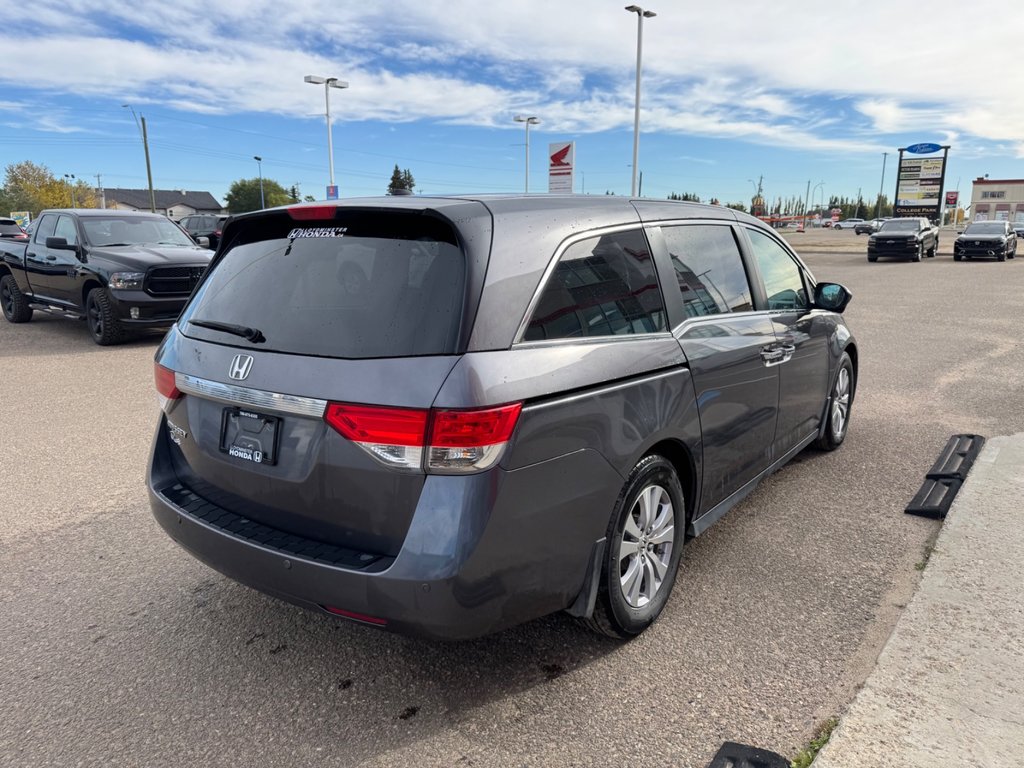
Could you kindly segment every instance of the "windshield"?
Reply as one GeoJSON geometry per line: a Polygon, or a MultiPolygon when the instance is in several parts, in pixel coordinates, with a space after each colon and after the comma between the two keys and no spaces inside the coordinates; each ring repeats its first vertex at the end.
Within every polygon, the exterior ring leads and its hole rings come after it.
{"type": "Polygon", "coordinates": [[[187,336],[223,343],[257,345],[262,350],[341,358],[398,357],[449,354],[455,351],[462,309],[465,259],[449,223],[417,214],[347,211],[328,222],[258,220],[236,235],[236,241],[213,266],[208,276],[182,316],[179,327],[187,336]],[[245,243],[249,237],[267,238],[245,243]]]}
{"type": "Polygon", "coordinates": [[[0,236],[9,237],[24,237],[24,233],[20,227],[14,222],[0,222],[0,236]]]}
{"type": "Polygon", "coordinates": [[[1000,235],[1005,234],[1005,225],[1001,223],[996,223],[974,223],[969,225],[965,231],[965,234],[972,235],[1000,235]]]}
{"type": "Polygon", "coordinates": [[[162,245],[195,247],[195,243],[174,223],[162,216],[102,217],[82,216],[81,221],[87,242],[94,247],[136,245],[162,245]]]}
{"type": "Polygon", "coordinates": [[[920,229],[920,224],[917,219],[894,219],[885,222],[880,229],[880,232],[891,232],[895,231],[916,232],[920,229]]]}

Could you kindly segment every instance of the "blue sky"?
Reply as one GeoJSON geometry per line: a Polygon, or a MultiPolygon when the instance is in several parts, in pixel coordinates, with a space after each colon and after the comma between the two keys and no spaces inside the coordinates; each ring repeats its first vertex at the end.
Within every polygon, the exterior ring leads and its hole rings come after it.
{"type": "MultiPolygon", "coordinates": [[[[531,129],[531,191],[546,191],[548,142],[576,141],[577,192],[629,194],[637,22],[621,2],[524,0],[497,5],[452,0],[223,3],[215,10],[204,1],[114,3],[103,0],[41,0],[27,13],[11,13],[0,77],[0,165],[28,160],[111,187],[146,186],[141,140],[126,103],[147,119],[156,187],[210,191],[221,200],[233,180],[257,176],[256,154],[262,156],[264,176],[322,199],[328,179],[323,88],[303,83],[304,74],[336,76],[351,85],[331,94],[336,179],[343,197],[383,193],[395,163],[413,173],[420,193],[517,192],[524,187],[524,130],[514,114],[536,115],[542,122],[531,129]]],[[[873,0],[811,13],[803,2],[725,2],[712,5],[659,0],[648,7],[659,15],[645,22],[640,159],[644,196],[663,197],[674,191],[749,203],[754,183],[763,175],[766,198],[805,196],[808,179],[820,195],[875,196],[880,186],[883,152],[890,152],[884,191],[893,197],[895,148],[923,141],[952,145],[945,187],[968,195],[975,176],[1024,179],[1024,70],[1011,59],[1024,27],[1024,5],[983,3],[971,7],[940,0],[922,6],[873,0]]]]}

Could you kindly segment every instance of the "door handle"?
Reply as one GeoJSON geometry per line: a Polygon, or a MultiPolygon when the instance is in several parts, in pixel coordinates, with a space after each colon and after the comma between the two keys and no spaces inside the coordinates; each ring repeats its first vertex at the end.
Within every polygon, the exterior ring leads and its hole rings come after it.
{"type": "Polygon", "coordinates": [[[56,256],[52,255],[48,255],[45,257],[46,261],[50,261],[52,262],[57,260],[56,256]]]}
{"type": "Polygon", "coordinates": [[[771,345],[761,348],[760,355],[766,367],[771,367],[785,363],[791,359],[795,351],[795,345],[784,344],[782,345],[771,345]]]}

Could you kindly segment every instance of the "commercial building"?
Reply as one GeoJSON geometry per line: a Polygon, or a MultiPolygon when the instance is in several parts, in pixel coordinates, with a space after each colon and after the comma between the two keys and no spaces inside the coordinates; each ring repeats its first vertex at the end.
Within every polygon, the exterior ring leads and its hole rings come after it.
{"type": "Polygon", "coordinates": [[[974,221],[999,221],[1024,222],[1024,179],[999,180],[979,177],[973,183],[970,212],[970,218],[974,221]]]}

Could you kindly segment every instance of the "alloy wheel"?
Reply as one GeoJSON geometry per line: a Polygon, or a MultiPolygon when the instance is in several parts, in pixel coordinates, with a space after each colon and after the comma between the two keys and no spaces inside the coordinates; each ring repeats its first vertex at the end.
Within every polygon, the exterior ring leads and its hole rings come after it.
{"type": "Polygon", "coordinates": [[[839,438],[845,433],[850,403],[850,376],[849,369],[844,366],[839,372],[833,392],[832,403],[831,424],[834,437],[839,438]]]}
{"type": "Polygon", "coordinates": [[[659,485],[649,485],[642,491],[626,517],[618,555],[620,587],[627,604],[633,608],[642,608],[652,600],[662,586],[667,575],[675,539],[673,506],[668,491],[659,485]]]}

